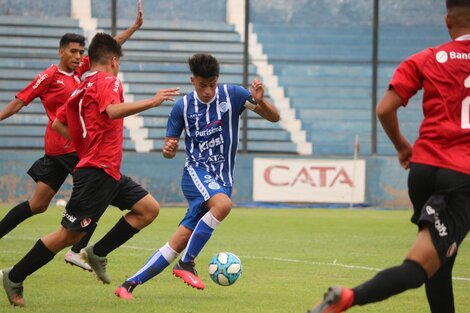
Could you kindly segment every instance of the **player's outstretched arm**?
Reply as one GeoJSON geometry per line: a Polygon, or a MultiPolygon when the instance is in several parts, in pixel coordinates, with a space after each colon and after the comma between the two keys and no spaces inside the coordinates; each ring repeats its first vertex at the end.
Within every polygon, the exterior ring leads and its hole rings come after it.
{"type": "Polygon", "coordinates": [[[165,140],[163,147],[162,153],[165,158],[170,159],[174,158],[177,152],[178,148],[179,138],[176,138],[166,137],[165,140]]]}
{"type": "Polygon", "coordinates": [[[67,140],[71,140],[70,134],[69,131],[68,126],[64,124],[59,120],[56,118],[53,123],[52,126],[53,129],[63,137],[67,139],[67,140]]]}
{"type": "Polygon", "coordinates": [[[17,98],[15,98],[5,106],[5,107],[0,113],[0,121],[1,121],[13,115],[19,111],[20,111],[23,106],[24,106],[24,102],[21,100],[17,98]]]}
{"type": "Polygon", "coordinates": [[[264,88],[261,81],[258,79],[254,79],[251,84],[251,89],[250,89],[252,97],[254,98],[257,103],[253,111],[265,119],[271,122],[278,122],[280,118],[280,115],[276,107],[264,98],[264,88]]]}
{"type": "Polygon", "coordinates": [[[122,32],[118,34],[114,37],[118,44],[123,45],[134,33],[136,31],[143,25],[143,17],[142,0],[138,0],[138,6],[136,19],[133,25],[132,24],[129,28],[122,32]]]}
{"type": "Polygon", "coordinates": [[[162,89],[157,92],[154,97],[133,102],[118,104],[112,104],[107,106],[106,111],[109,117],[113,119],[123,118],[146,110],[160,105],[164,101],[175,101],[174,97],[179,95],[179,88],[169,88],[167,89],[162,89]]]}
{"type": "Polygon", "coordinates": [[[400,164],[404,169],[408,170],[412,151],[412,147],[408,140],[403,135],[400,130],[398,118],[398,110],[402,105],[403,101],[396,91],[391,89],[386,91],[378,105],[376,111],[379,120],[385,132],[395,147],[400,164]]]}

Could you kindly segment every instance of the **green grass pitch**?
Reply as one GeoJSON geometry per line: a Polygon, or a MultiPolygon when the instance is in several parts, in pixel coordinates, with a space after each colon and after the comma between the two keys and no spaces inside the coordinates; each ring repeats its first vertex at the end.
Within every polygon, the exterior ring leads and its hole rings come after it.
{"type": "MultiPolygon", "coordinates": [[[[176,227],[184,213],[184,209],[174,208],[162,208],[159,216],[153,224],[143,230],[123,246],[108,256],[108,271],[112,279],[111,285],[102,285],[92,274],[65,264],[63,260],[65,250],[59,253],[54,260],[27,279],[24,284],[27,307],[23,311],[28,313],[137,312],[205,313],[210,312],[225,313],[304,312],[321,299],[323,293],[328,286],[337,284],[352,287],[368,279],[380,269],[401,263],[415,237],[416,229],[409,221],[410,211],[359,210],[337,209],[268,209],[234,208],[229,216],[218,228],[197,260],[197,268],[206,285],[204,292],[193,289],[171,275],[171,266],[158,276],[135,290],[135,301],[123,301],[114,296],[114,288],[143,265],[153,252],[165,243],[176,227]],[[243,274],[233,286],[224,287],[213,284],[207,273],[207,265],[211,257],[218,251],[231,251],[240,257],[243,265],[243,274]]],[[[0,267],[8,267],[17,262],[32,246],[39,237],[56,229],[59,225],[62,209],[53,207],[44,214],[31,218],[19,226],[0,241],[0,267]]],[[[351,313],[358,312],[429,312],[423,288],[401,294],[377,304],[351,309],[351,313]]],[[[457,312],[466,312],[470,306],[470,249],[468,237],[461,247],[454,271],[454,289],[457,312]]],[[[91,241],[95,243],[119,218],[122,212],[112,207],[105,213],[91,241]]],[[[0,296],[0,312],[13,311],[2,290],[0,296]]],[[[0,216],[4,216],[11,206],[2,205],[0,209],[0,216]]]]}

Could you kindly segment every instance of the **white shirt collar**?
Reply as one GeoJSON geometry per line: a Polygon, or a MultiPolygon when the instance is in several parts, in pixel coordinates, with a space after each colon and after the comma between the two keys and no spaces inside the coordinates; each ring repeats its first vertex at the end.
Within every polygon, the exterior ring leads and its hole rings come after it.
{"type": "Polygon", "coordinates": [[[457,41],[461,41],[470,40],[470,34],[466,34],[461,36],[460,36],[455,39],[457,41]]]}

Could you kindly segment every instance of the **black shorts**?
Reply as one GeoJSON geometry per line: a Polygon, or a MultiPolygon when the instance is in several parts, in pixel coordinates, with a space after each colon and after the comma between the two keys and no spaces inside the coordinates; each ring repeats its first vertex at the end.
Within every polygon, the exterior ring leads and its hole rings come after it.
{"type": "Polygon", "coordinates": [[[408,185],[410,198],[413,204],[414,212],[411,221],[421,227],[425,225],[429,225],[431,236],[438,253],[442,265],[456,252],[458,247],[465,238],[470,228],[470,175],[448,169],[415,163],[410,165],[410,171],[408,179],[408,185]]]}
{"type": "Polygon", "coordinates": [[[74,168],[78,162],[78,158],[76,153],[72,153],[68,154],[54,156],[46,155],[36,161],[27,172],[34,181],[36,182],[40,181],[48,185],[57,192],[60,188],[66,179],[68,175],[73,173],[74,168]]]}
{"type": "Polygon", "coordinates": [[[89,226],[96,224],[109,205],[115,206],[122,210],[130,209],[137,202],[148,194],[145,189],[124,174],[118,182],[112,177],[105,173],[102,169],[92,168],[78,168],[73,175],[73,188],[71,197],[64,210],[61,224],[67,229],[79,231],[87,231],[89,226]]]}

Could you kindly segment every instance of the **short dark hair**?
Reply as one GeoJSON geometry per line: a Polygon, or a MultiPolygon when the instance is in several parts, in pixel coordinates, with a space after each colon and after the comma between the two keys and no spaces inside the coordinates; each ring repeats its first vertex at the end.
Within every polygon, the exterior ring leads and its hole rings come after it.
{"type": "Polygon", "coordinates": [[[78,43],[82,46],[85,46],[85,37],[81,35],[73,33],[66,33],[61,37],[59,45],[60,48],[63,48],[69,44],[69,43],[74,42],[78,43]]]}
{"type": "Polygon", "coordinates": [[[123,55],[122,48],[111,35],[104,33],[97,33],[93,38],[89,46],[88,53],[90,60],[92,65],[97,63],[100,64],[106,63],[107,61],[113,57],[120,57],[123,55]]]}
{"type": "Polygon", "coordinates": [[[447,9],[455,7],[469,7],[470,9],[470,0],[446,0],[446,7],[447,9]]]}
{"type": "Polygon", "coordinates": [[[201,53],[199,54],[195,54],[188,59],[188,62],[190,69],[194,76],[197,76],[205,78],[217,77],[219,76],[220,68],[218,60],[210,54],[205,54],[201,53]]]}

